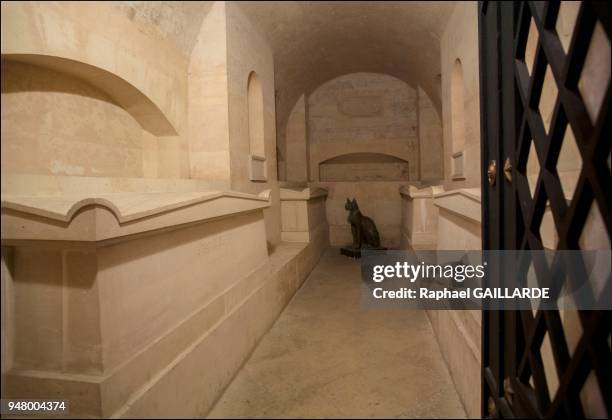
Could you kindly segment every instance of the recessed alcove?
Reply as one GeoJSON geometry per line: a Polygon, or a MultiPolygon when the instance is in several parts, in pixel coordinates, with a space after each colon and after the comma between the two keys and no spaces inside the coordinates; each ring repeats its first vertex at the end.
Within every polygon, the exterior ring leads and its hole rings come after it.
{"type": "Polygon", "coordinates": [[[177,136],[177,130],[158,106],[144,93],[130,83],[115,74],[101,68],[82,62],[58,56],[35,54],[2,54],[2,62],[13,62],[32,65],[66,75],[68,77],[74,77],[91,85],[105,94],[126,111],[147,131],[154,135],[161,136],[177,136]]]}
{"type": "Polygon", "coordinates": [[[263,97],[262,85],[256,73],[252,71],[249,76],[247,90],[248,114],[250,154],[249,161],[249,169],[251,181],[256,181],[265,182],[267,178],[265,151],[263,97]]]}
{"type": "Polygon", "coordinates": [[[12,173],[50,175],[100,177],[143,177],[143,144],[148,133],[134,116],[106,91],[82,78],[49,67],[22,61],[6,60],[3,56],[2,65],[2,119],[11,123],[3,124],[2,133],[2,169],[12,173]]]}
{"type": "Polygon", "coordinates": [[[453,68],[451,86],[451,125],[452,135],[451,176],[453,180],[465,179],[464,174],[465,158],[464,154],[465,144],[465,116],[464,83],[463,68],[460,60],[456,58],[453,68]]]}
{"type": "Polygon", "coordinates": [[[403,159],[390,155],[379,153],[364,153],[354,153],[344,154],[324,161],[319,164],[319,178],[321,182],[363,181],[409,181],[409,162],[403,159]]]}

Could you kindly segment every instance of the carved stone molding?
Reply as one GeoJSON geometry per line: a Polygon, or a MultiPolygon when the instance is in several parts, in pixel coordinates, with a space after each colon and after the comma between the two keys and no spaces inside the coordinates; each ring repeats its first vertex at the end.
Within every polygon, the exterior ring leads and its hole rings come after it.
{"type": "Polygon", "coordinates": [[[2,240],[9,245],[11,241],[34,240],[56,241],[63,240],[93,242],[103,241],[163,229],[172,229],[183,225],[202,222],[211,219],[262,209],[270,206],[270,199],[268,195],[259,196],[233,191],[209,191],[205,192],[164,192],[103,194],[94,196],[78,195],[50,196],[24,196],[2,195],[2,240]]]}

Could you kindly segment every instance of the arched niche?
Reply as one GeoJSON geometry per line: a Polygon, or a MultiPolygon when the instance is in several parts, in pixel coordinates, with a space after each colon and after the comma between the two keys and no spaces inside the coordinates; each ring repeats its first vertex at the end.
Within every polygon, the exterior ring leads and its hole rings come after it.
{"type": "Polygon", "coordinates": [[[106,94],[133,117],[143,129],[156,136],[176,136],[178,133],[161,109],[142,92],[133,85],[122,78],[110,72],[95,66],[82,62],[57,56],[34,54],[2,54],[2,60],[31,64],[75,77],[85,81],[106,94]]]}
{"type": "MultiPolygon", "coordinates": [[[[442,168],[441,159],[443,147],[441,124],[432,104],[425,91],[389,74],[381,73],[358,72],[346,74],[328,81],[308,95],[305,113],[307,122],[307,152],[310,158],[309,177],[313,180],[318,180],[320,163],[335,156],[351,153],[382,153],[398,157],[410,162],[410,180],[418,180],[421,176],[421,165],[431,173],[435,167],[441,178],[442,168]]],[[[429,179],[435,178],[429,174],[429,179]]]]}
{"type": "Polygon", "coordinates": [[[250,157],[250,175],[252,181],[267,181],[265,149],[263,97],[262,86],[258,76],[255,72],[251,72],[249,76],[247,88],[248,116],[248,126],[250,157]]]}
{"type": "Polygon", "coordinates": [[[145,131],[136,119],[105,92],[82,78],[25,62],[2,60],[2,170],[8,174],[24,174],[97,177],[123,177],[138,178],[150,174],[150,163],[156,163],[157,155],[147,154],[151,143],[157,148],[157,139],[145,131]]]}
{"type": "Polygon", "coordinates": [[[323,182],[389,181],[407,181],[410,179],[409,174],[409,162],[396,156],[380,153],[361,152],[344,154],[320,162],[319,167],[319,180],[323,182]]]}
{"type": "Polygon", "coordinates": [[[461,179],[464,175],[464,168],[465,130],[465,120],[464,81],[462,64],[460,60],[456,58],[453,68],[451,79],[451,126],[452,152],[451,161],[452,177],[456,179],[461,179]]]}

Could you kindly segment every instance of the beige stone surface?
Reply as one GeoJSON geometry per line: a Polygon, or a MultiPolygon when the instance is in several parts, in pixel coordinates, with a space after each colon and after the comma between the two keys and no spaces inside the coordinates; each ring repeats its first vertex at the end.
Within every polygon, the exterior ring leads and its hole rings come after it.
{"type": "Polygon", "coordinates": [[[263,183],[251,183],[248,168],[250,154],[263,155],[267,168],[268,179],[276,181],[276,165],[274,105],[274,70],[272,52],[267,42],[252,24],[237,5],[230,2],[227,6],[228,82],[230,126],[230,149],[232,177],[232,188],[247,192],[257,192],[270,187],[263,183]],[[248,83],[253,72],[261,87],[261,111],[257,122],[263,130],[263,145],[258,149],[251,151],[250,142],[248,83]]]}
{"type": "Polygon", "coordinates": [[[271,279],[252,290],[251,294],[247,293],[244,301],[229,313],[223,322],[219,323],[180,358],[164,376],[157,379],[155,385],[143,391],[117,414],[122,417],[169,415],[202,416],[206,414],[220,393],[230,381],[233,375],[258,340],[258,336],[265,332],[295,290],[299,286],[313,266],[313,260],[308,254],[318,257],[318,251],[314,248],[306,248],[302,245],[278,246],[270,258],[271,279]],[[180,383],[189,377],[193,381],[187,393],[180,383]],[[162,400],[167,402],[162,408],[156,402],[162,400]],[[196,379],[205,376],[205,384],[196,379]]]}
{"type": "Polygon", "coordinates": [[[252,193],[258,193],[267,189],[272,189],[272,204],[265,214],[266,220],[267,238],[269,246],[273,247],[281,241],[280,214],[276,152],[275,93],[275,84],[273,52],[268,42],[265,38],[244,13],[237,3],[230,2],[226,4],[227,24],[227,63],[230,154],[231,186],[234,190],[252,193]],[[261,113],[263,133],[263,155],[267,182],[252,182],[250,174],[250,163],[251,155],[261,153],[260,148],[252,153],[250,145],[248,81],[254,71],[261,86],[262,103],[261,113]]]}
{"type": "MultiPolygon", "coordinates": [[[[75,415],[128,417],[205,416],[329,244],[344,245],[352,241],[345,205],[346,198],[357,198],[362,212],[377,223],[383,245],[392,248],[473,250],[481,247],[479,82],[477,2],[143,2],[33,2],[2,2],[2,396],[71,397],[75,415]]],[[[345,416],[479,416],[480,316],[477,312],[428,312],[405,314],[363,314],[349,304],[354,296],[357,265],[329,254],[303,290],[210,415],[345,416]],[[432,383],[424,376],[434,371],[432,383]]],[[[610,77],[610,42],[598,22],[577,87],[594,124],[610,77]]],[[[583,164],[572,129],[567,128],[557,165],[564,195],[570,202],[583,164]]],[[[611,246],[597,205],[592,206],[579,245],[584,249],[605,249],[611,246]]],[[[562,2],[556,27],[564,52],[569,47],[580,2],[562,2]]],[[[557,90],[549,67],[538,109],[549,131],[557,90]]],[[[539,230],[545,247],[554,248],[558,239],[549,206],[539,230]]],[[[532,193],[538,178],[540,163],[533,147],[526,168],[532,193]]],[[[531,71],[538,36],[531,32],[525,57],[531,71]]],[[[568,342],[577,338],[575,315],[565,314],[568,342]]]]}
{"type": "Polygon", "coordinates": [[[401,230],[401,199],[398,193],[399,187],[404,183],[396,182],[324,182],[312,183],[312,185],[328,189],[328,196],[325,203],[326,207],[327,220],[330,228],[330,243],[335,246],[341,246],[352,243],[352,237],[350,225],[347,220],[348,214],[344,207],[347,198],[351,199],[356,198],[361,212],[374,220],[380,235],[382,245],[391,248],[398,248],[400,244],[401,230]]]}
{"type": "MultiPolygon", "coordinates": [[[[480,311],[433,311],[427,311],[443,356],[468,417],[473,418],[480,418],[480,393],[473,391],[480,388],[481,379],[480,372],[481,315],[480,311]]],[[[437,250],[478,250],[482,248],[480,188],[456,188],[449,191],[439,190],[433,194],[433,205],[438,209],[437,226],[437,250]]]]}
{"type": "Polygon", "coordinates": [[[434,203],[434,195],[442,188],[438,187],[427,187],[419,188],[415,186],[400,186],[399,193],[401,197],[401,232],[400,249],[431,250],[437,249],[437,243],[438,233],[437,229],[438,217],[438,210],[434,203]]]}
{"type": "MultiPolygon", "coordinates": [[[[459,189],[454,189],[450,191],[439,191],[433,195],[433,204],[443,210],[449,212],[466,219],[472,223],[480,224],[481,220],[481,192],[479,188],[472,188],[470,189],[463,188],[459,189]]],[[[441,237],[447,233],[439,231],[438,234],[441,237]]]]}
{"type": "Polygon", "coordinates": [[[455,390],[458,394],[464,409],[468,418],[481,418],[480,412],[481,396],[476,390],[480,389],[481,379],[480,371],[481,361],[480,347],[481,339],[481,311],[442,311],[430,310],[427,314],[435,334],[441,353],[452,378],[455,390]]]}
{"type": "Polygon", "coordinates": [[[444,144],[444,186],[447,191],[456,188],[471,188],[480,186],[480,117],[478,35],[477,4],[473,2],[457,2],[450,17],[440,40],[441,58],[441,78],[442,120],[444,144]],[[451,175],[452,171],[452,154],[458,150],[453,150],[453,117],[451,104],[453,73],[457,60],[459,60],[463,76],[462,85],[463,107],[460,103],[458,107],[463,113],[464,144],[463,149],[464,154],[463,175],[460,179],[453,180],[451,175]]]}
{"type": "MultiPolygon", "coordinates": [[[[144,33],[139,26],[112,6],[104,3],[46,2],[14,3],[2,3],[2,57],[32,63],[82,78],[106,93],[137,120],[144,128],[157,136],[171,137],[174,160],[163,175],[176,177],[188,175],[188,153],[185,133],[187,100],[187,59],[176,47],[158,36],[144,33]],[[142,68],[148,68],[147,72],[138,71],[142,68]],[[129,44],[123,41],[130,38],[129,44]]],[[[73,129],[69,123],[66,129],[73,129]]],[[[171,159],[168,155],[165,162],[171,159]]]]}
{"type": "Polygon", "coordinates": [[[434,182],[444,179],[444,151],[442,135],[442,126],[439,112],[434,105],[423,89],[419,86],[417,89],[418,95],[417,99],[418,103],[417,107],[418,121],[419,155],[420,170],[418,179],[422,181],[434,182]]]}
{"type": "Polygon", "coordinates": [[[3,4],[2,54],[23,54],[48,55],[69,59],[100,68],[118,76],[134,86],[154,103],[163,113],[176,129],[185,109],[184,100],[186,89],[184,73],[186,63],[185,58],[159,37],[152,38],[140,32],[137,27],[126,17],[117,12],[112,6],[104,3],[39,2],[23,3],[16,2],[3,4]],[[150,63],[150,75],[145,75],[137,69],[150,63]],[[134,38],[130,49],[122,40],[126,37],[134,38]],[[175,89],[176,96],[167,97],[165,91],[175,89]],[[22,36],[15,36],[18,32],[22,36]]]}
{"type": "Polygon", "coordinates": [[[2,172],[65,175],[143,177],[143,129],[127,111],[119,106],[105,93],[78,79],[46,68],[18,62],[2,60],[2,172]]]}
{"type": "Polygon", "coordinates": [[[207,418],[328,418],[332,417],[341,418],[464,418],[465,414],[447,371],[425,312],[381,309],[367,310],[360,305],[360,263],[339,255],[338,248],[330,248],[269,332],[265,336],[209,414],[207,418]]]}
{"type": "Polygon", "coordinates": [[[137,178],[115,177],[91,177],[52,175],[18,174],[11,174],[1,178],[1,190],[2,196],[8,195],[21,196],[61,196],[74,195],[89,196],[124,193],[173,192],[177,193],[186,192],[220,191],[229,190],[229,182],[210,181],[198,179],[166,178],[137,178]]]}
{"type": "Polygon", "coordinates": [[[329,228],[327,223],[325,202],[327,195],[327,191],[321,188],[289,188],[285,187],[280,189],[281,213],[281,237],[283,241],[292,242],[308,242],[322,234],[327,239],[326,246],[329,242],[329,228]]]}
{"type": "Polygon", "coordinates": [[[234,192],[176,192],[107,194],[93,197],[88,195],[44,196],[3,196],[2,205],[2,236],[5,241],[42,240],[65,240],[91,242],[98,242],[163,229],[174,229],[182,225],[267,208],[270,204],[269,198],[234,192]]]}
{"type": "Polygon", "coordinates": [[[203,20],[190,58],[188,70],[188,108],[190,172],[192,177],[230,182],[229,128],[227,58],[227,27],[225,2],[214,2],[209,12],[203,20]]]}
{"type": "Polygon", "coordinates": [[[310,179],[319,180],[319,165],[326,160],[345,154],[358,152],[383,153],[408,161],[410,179],[417,179],[419,174],[417,119],[417,95],[415,90],[403,81],[386,75],[367,73],[356,73],[334,79],[317,88],[308,98],[308,138],[310,154],[310,179]]]}
{"type": "Polygon", "coordinates": [[[263,217],[260,209],[259,213],[250,213],[154,236],[86,250],[62,247],[46,248],[33,244],[18,247],[16,255],[8,255],[13,279],[3,278],[3,290],[13,291],[9,300],[15,307],[11,321],[15,331],[14,354],[6,367],[7,395],[23,397],[61,396],[73,400],[72,414],[103,416],[177,415],[202,416],[254,345],[317,261],[325,242],[323,229],[309,244],[279,246],[268,260],[263,217]],[[222,348],[233,348],[232,353],[224,352],[223,365],[215,355],[222,348]],[[192,374],[200,368],[207,379],[203,384],[192,374]],[[177,395],[174,389],[188,389],[192,391],[177,395]],[[32,339],[42,345],[32,347],[32,339]],[[243,252],[233,255],[238,246],[243,252]]]}
{"type": "Polygon", "coordinates": [[[278,122],[279,144],[283,144],[288,116],[301,95],[308,94],[325,82],[341,75],[361,71],[385,73],[416,85],[421,85],[439,111],[441,102],[436,75],[440,73],[440,38],[455,2],[353,2],[349,5],[337,2],[310,3],[287,1],[279,8],[275,2],[239,2],[241,6],[253,23],[259,27],[270,43],[275,55],[276,83],[279,92],[277,116],[278,122]]]}
{"type": "Polygon", "coordinates": [[[214,1],[200,1],[196,2],[188,1],[130,1],[111,1],[114,6],[138,26],[140,30],[150,35],[166,39],[186,56],[190,55],[193,49],[203,20],[212,7],[214,1]]]}
{"type": "Polygon", "coordinates": [[[286,135],[286,140],[284,144],[284,152],[286,169],[285,180],[292,182],[306,182],[309,178],[309,173],[310,159],[308,135],[307,131],[308,117],[307,113],[308,109],[304,95],[302,95],[295,105],[291,113],[287,122],[286,135]]]}
{"type": "Polygon", "coordinates": [[[351,181],[355,182],[368,181],[397,181],[402,180],[407,182],[410,178],[410,162],[396,157],[384,154],[363,152],[361,153],[350,153],[341,155],[327,160],[319,164],[319,180],[325,182],[339,181],[344,182],[351,181]]]}
{"type": "Polygon", "coordinates": [[[330,226],[330,242],[335,245],[350,243],[352,239],[344,208],[346,198],[356,198],[361,207],[361,211],[375,221],[384,245],[393,248],[399,247],[401,240],[401,200],[398,193],[400,181],[418,181],[421,176],[430,181],[442,178],[442,151],[441,128],[439,117],[429,98],[421,88],[415,89],[401,80],[381,74],[357,73],[337,78],[317,88],[308,98],[308,143],[310,155],[310,178],[319,181],[314,184],[324,186],[331,191],[327,201],[327,215],[330,226]]]}

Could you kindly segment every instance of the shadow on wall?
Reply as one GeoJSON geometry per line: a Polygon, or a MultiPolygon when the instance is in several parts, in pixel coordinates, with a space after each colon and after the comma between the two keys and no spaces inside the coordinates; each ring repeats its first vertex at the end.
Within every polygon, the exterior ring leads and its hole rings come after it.
{"type": "Polygon", "coordinates": [[[390,155],[379,153],[349,153],[332,158],[324,161],[319,164],[319,178],[322,182],[331,181],[409,181],[409,162],[403,159],[390,155]]]}
{"type": "Polygon", "coordinates": [[[2,59],[2,169],[7,172],[52,175],[141,177],[143,173],[143,154],[142,145],[145,132],[139,121],[105,92],[77,77],[36,65],[2,59]]]}
{"type": "MultiPolygon", "coordinates": [[[[41,67],[83,80],[106,94],[113,103],[118,105],[124,109],[146,130],[155,135],[164,136],[177,135],[177,131],[159,108],[143,93],[127,81],[105,70],[85,63],[56,56],[32,54],[2,54],[3,67],[6,62],[19,62],[41,67]]],[[[57,87],[52,84],[44,84],[36,87],[39,92],[53,91],[57,87]]],[[[63,86],[62,89],[71,89],[63,86]]]]}
{"type": "Polygon", "coordinates": [[[120,105],[108,95],[84,80],[75,80],[76,78],[63,72],[54,70],[46,66],[43,66],[25,61],[9,59],[2,56],[2,81],[1,92],[7,94],[29,92],[39,92],[43,93],[56,92],[82,96],[109,103],[116,106],[120,105]]]}

